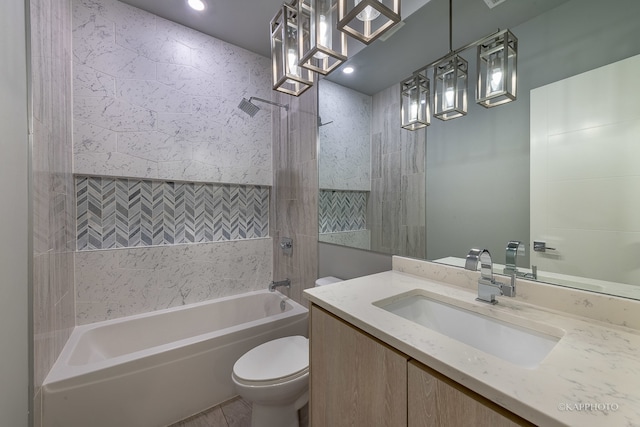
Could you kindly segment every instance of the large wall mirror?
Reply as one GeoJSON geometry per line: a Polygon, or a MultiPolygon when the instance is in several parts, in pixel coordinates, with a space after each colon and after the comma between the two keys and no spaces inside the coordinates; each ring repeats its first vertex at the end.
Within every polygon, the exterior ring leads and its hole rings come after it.
{"type": "MultiPolygon", "coordinates": [[[[468,115],[445,123],[434,118],[427,129],[413,132],[400,129],[400,81],[413,71],[447,53],[448,0],[432,0],[404,19],[405,25],[385,41],[377,41],[349,58],[356,71],[347,76],[338,71],[319,82],[319,146],[320,220],[319,241],[459,265],[471,247],[489,248],[498,274],[507,262],[507,244],[512,241],[523,243],[519,250],[512,251],[519,273],[546,282],[632,298],[640,299],[640,182],[640,60],[633,57],[640,54],[640,1],[620,0],[605,3],[595,0],[508,0],[489,10],[484,0],[453,0],[453,45],[454,49],[500,28],[509,28],[518,38],[518,100],[489,110],[473,103],[474,82],[471,78],[468,115]]],[[[469,62],[469,75],[475,75],[475,49],[462,54],[469,62]]]]}

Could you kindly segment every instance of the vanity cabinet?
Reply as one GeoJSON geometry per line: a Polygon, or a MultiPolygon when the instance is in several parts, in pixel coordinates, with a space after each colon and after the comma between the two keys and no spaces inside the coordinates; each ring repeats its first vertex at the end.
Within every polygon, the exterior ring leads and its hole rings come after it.
{"type": "Polygon", "coordinates": [[[310,332],[311,336],[310,355],[310,418],[311,426],[320,427],[360,426],[395,427],[407,425],[407,357],[362,332],[316,306],[312,306],[311,311],[310,332]]]}
{"type": "Polygon", "coordinates": [[[311,427],[339,426],[440,427],[483,426],[498,427],[533,426],[530,423],[385,344],[317,306],[312,304],[310,312],[310,415],[311,427]]]}

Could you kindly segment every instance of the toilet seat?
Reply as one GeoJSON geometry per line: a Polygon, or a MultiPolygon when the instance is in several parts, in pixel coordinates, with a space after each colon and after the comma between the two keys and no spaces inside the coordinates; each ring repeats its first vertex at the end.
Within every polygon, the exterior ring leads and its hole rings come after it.
{"type": "Polygon", "coordinates": [[[309,348],[308,339],[302,336],[289,336],[264,343],[247,352],[236,361],[233,368],[233,376],[236,381],[248,385],[263,386],[290,381],[308,373],[309,365],[309,348]]]}

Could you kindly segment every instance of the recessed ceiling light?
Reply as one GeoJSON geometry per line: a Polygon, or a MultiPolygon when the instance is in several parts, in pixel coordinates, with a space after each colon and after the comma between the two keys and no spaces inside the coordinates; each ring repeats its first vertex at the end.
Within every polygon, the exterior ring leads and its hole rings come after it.
{"type": "Polygon", "coordinates": [[[188,0],[188,5],[193,9],[197,11],[203,11],[205,8],[205,3],[201,0],[188,0]]]}
{"type": "Polygon", "coordinates": [[[350,66],[343,68],[343,73],[348,74],[350,74],[354,72],[354,68],[350,66]]]}

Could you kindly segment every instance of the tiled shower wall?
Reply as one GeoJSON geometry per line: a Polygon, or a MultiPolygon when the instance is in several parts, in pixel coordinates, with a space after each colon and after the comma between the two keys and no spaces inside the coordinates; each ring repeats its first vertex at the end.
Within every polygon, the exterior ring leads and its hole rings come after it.
{"type": "Polygon", "coordinates": [[[319,186],[323,189],[366,191],[371,189],[370,171],[371,167],[371,137],[372,97],[323,79],[318,82],[318,101],[319,117],[323,120],[318,132],[318,150],[319,186]]]}
{"type": "Polygon", "coordinates": [[[270,60],[266,58],[114,0],[74,0],[73,30],[74,82],[74,172],[78,174],[117,176],[169,180],[233,183],[271,185],[271,119],[268,107],[252,118],[236,108],[243,97],[270,97],[270,60]]]}
{"type": "Polygon", "coordinates": [[[367,225],[371,232],[371,247],[375,251],[425,259],[426,253],[425,203],[426,199],[425,186],[425,160],[426,134],[425,129],[412,132],[400,128],[400,96],[399,83],[374,95],[372,112],[372,190],[368,202],[367,225]]]}
{"type": "Polygon", "coordinates": [[[72,163],[71,42],[71,0],[30,0],[31,48],[31,75],[33,110],[32,122],[33,214],[33,241],[34,389],[34,426],[39,427],[41,422],[41,384],[65,344],[75,323],[73,282],[74,284],[73,253],[75,246],[74,187],[71,167],[72,163]]]}
{"type": "Polygon", "coordinates": [[[367,196],[371,188],[371,139],[372,97],[323,79],[318,82],[318,99],[319,116],[323,120],[318,132],[318,160],[320,193],[319,206],[320,241],[364,249],[370,249],[370,231],[366,229],[367,196]]]}
{"type": "Polygon", "coordinates": [[[308,304],[301,294],[303,290],[313,286],[317,277],[318,253],[318,186],[317,141],[317,91],[315,87],[308,90],[298,98],[286,95],[279,95],[275,100],[280,103],[291,104],[289,112],[274,113],[274,154],[274,192],[271,203],[273,213],[271,218],[273,242],[274,268],[274,280],[290,279],[292,286],[289,292],[290,297],[303,304],[308,304]],[[293,239],[293,250],[291,255],[284,254],[279,245],[281,237],[289,237],[293,239]]]}
{"type": "MultiPolygon", "coordinates": [[[[127,221],[118,221],[125,215],[108,202],[108,224],[113,233],[87,234],[87,248],[110,247],[120,239],[124,248],[78,251],[75,258],[77,323],[84,324],[267,287],[272,278],[271,238],[259,238],[268,224],[260,223],[261,234],[255,234],[255,226],[240,221],[242,209],[256,209],[246,199],[249,193],[236,191],[230,188],[260,188],[261,203],[272,181],[271,152],[271,109],[263,108],[253,119],[236,108],[243,97],[257,96],[269,99],[271,94],[269,59],[163,19],[115,0],[73,0],[74,130],[74,173],[85,176],[116,178],[114,191],[126,181],[128,198],[136,184],[146,188],[151,181],[162,193],[162,220],[151,221],[151,239],[152,247],[131,247],[148,241],[149,235],[136,232],[137,208],[126,206],[127,221]],[[214,219],[190,226],[190,213],[176,197],[175,182],[182,182],[185,198],[190,197],[189,186],[207,188],[225,188],[240,199],[220,200],[221,220],[217,229],[214,219]],[[224,236],[228,232],[229,240],[222,242],[207,241],[207,234],[224,236]],[[192,236],[187,227],[194,227],[192,236]]],[[[84,235],[79,235],[80,247],[84,245],[84,235]]],[[[206,212],[206,205],[193,206],[206,212]]],[[[161,208],[153,202],[158,215],[161,208]]],[[[264,209],[258,216],[264,221],[264,209]]],[[[117,193],[108,201],[119,199],[117,193]]]]}
{"type": "Polygon", "coordinates": [[[272,277],[272,240],[268,238],[197,244],[190,244],[77,252],[75,260],[76,266],[76,307],[78,324],[84,324],[167,308],[260,289],[266,289],[272,277]]]}

